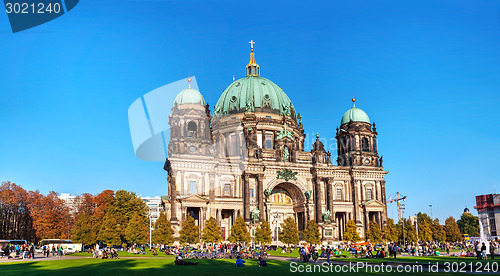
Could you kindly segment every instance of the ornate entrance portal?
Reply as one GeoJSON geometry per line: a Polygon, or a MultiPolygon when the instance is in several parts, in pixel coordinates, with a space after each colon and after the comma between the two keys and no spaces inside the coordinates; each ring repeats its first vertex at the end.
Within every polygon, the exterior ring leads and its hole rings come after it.
{"type": "Polygon", "coordinates": [[[292,217],[297,224],[300,232],[305,228],[305,198],[302,192],[295,184],[286,182],[278,184],[274,187],[268,200],[269,212],[269,218],[271,229],[273,232],[273,239],[275,239],[276,233],[276,227],[278,227],[278,231],[281,231],[281,225],[287,217],[292,217]]]}

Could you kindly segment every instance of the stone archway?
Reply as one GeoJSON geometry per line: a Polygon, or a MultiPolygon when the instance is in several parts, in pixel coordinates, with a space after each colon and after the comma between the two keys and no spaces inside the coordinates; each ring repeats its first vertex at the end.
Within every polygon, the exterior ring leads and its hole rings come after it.
{"type": "Polygon", "coordinates": [[[295,220],[300,232],[305,228],[306,220],[306,200],[304,192],[300,186],[295,183],[289,182],[277,182],[269,186],[269,189],[272,189],[268,200],[267,201],[267,209],[270,225],[273,232],[273,240],[276,235],[276,227],[278,227],[278,231],[281,230],[281,224],[286,218],[291,217],[295,220]]]}

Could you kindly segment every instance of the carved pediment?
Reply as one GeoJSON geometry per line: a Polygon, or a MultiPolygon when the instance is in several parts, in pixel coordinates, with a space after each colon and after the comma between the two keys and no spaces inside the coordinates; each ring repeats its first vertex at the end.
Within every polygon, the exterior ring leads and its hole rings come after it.
{"type": "Polygon", "coordinates": [[[377,207],[384,208],[387,206],[381,202],[377,200],[370,200],[360,204],[366,208],[372,208],[377,207]]]}
{"type": "Polygon", "coordinates": [[[205,197],[197,194],[190,194],[192,195],[188,195],[178,198],[183,202],[189,202],[204,203],[208,203],[209,199],[205,197]]]}

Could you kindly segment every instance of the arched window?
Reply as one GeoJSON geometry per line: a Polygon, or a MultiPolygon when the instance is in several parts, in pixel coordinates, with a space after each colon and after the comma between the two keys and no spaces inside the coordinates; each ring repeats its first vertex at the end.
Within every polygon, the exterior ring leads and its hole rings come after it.
{"type": "Polygon", "coordinates": [[[197,182],[195,181],[189,181],[189,192],[190,194],[194,194],[197,193],[197,182]]]}
{"type": "Polygon", "coordinates": [[[366,200],[372,200],[373,198],[372,188],[367,188],[366,191],[366,200]]]}
{"type": "Polygon", "coordinates": [[[363,138],[362,139],[362,151],[368,152],[369,150],[369,143],[367,138],[365,137],[363,138]]]}
{"type": "Polygon", "coordinates": [[[187,136],[189,138],[196,138],[197,136],[197,126],[195,122],[192,121],[188,123],[188,127],[187,136]]]}

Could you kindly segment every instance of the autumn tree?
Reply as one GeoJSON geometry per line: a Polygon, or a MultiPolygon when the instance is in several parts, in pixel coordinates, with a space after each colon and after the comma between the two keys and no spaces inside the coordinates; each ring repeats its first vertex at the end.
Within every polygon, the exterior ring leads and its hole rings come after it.
{"type": "Polygon", "coordinates": [[[233,243],[240,243],[238,242],[245,243],[249,243],[251,238],[248,230],[243,218],[242,217],[238,217],[235,222],[231,228],[231,233],[229,237],[229,241],[233,243]]]}
{"type": "Polygon", "coordinates": [[[389,218],[388,219],[383,229],[383,237],[386,241],[391,242],[396,242],[398,239],[397,231],[396,226],[394,223],[393,219],[389,218]]]}
{"type": "Polygon", "coordinates": [[[182,223],[182,228],[179,232],[180,236],[180,241],[183,243],[191,244],[198,243],[199,241],[199,228],[195,223],[194,219],[189,215],[188,214],[186,220],[182,223]]]}
{"type": "Polygon", "coordinates": [[[449,242],[453,242],[460,241],[461,239],[461,234],[458,225],[452,215],[445,220],[445,224],[444,226],[446,234],[446,241],[449,242]]]}
{"type": "Polygon", "coordinates": [[[375,220],[372,220],[369,225],[369,228],[366,233],[366,239],[367,239],[371,242],[378,243],[382,241],[383,239],[383,234],[381,230],[380,231],[380,227],[378,224],[375,220]]]}
{"type": "Polygon", "coordinates": [[[462,234],[467,234],[472,237],[477,236],[479,236],[479,224],[478,217],[474,216],[470,213],[466,213],[464,212],[461,217],[457,222],[459,229],[462,234]]]}
{"type": "Polygon", "coordinates": [[[152,234],[153,243],[156,244],[158,243],[163,244],[169,245],[173,243],[174,241],[174,236],[173,238],[174,231],[172,228],[170,221],[168,220],[164,212],[161,212],[159,217],[156,221],[154,225],[154,230],[152,234]]]}
{"type": "Polygon", "coordinates": [[[318,225],[315,220],[310,220],[307,225],[306,229],[303,232],[303,236],[304,240],[311,244],[319,244],[321,241],[321,234],[319,230],[318,225]]]}
{"type": "Polygon", "coordinates": [[[56,193],[52,191],[46,196],[42,195],[39,191],[28,191],[29,199],[28,198],[30,213],[32,214],[33,224],[36,230],[37,239],[67,239],[69,238],[68,234],[73,221],[68,209],[63,200],[59,199],[56,193]]]}
{"type": "Polygon", "coordinates": [[[149,221],[147,217],[136,212],[129,221],[125,230],[125,235],[127,243],[142,244],[148,243],[149,231],[150,231],[149,226],[149,221]]]}
{"type": "Polygon", "coordinates": [[[284,221],[281,225],[281,231],[279,234],[279,240],[284,243],[288,245],[293,244],[297,244],[300,242],[299,231],[295,222],[293,218],[289,217],[284,220],[284,221]]]}
{"type": "Polygon", "coordinates": [[[205,227],[203,230],[202,236],[202,240],[205,242],[212,243],[218,242],[223,239],[222,238],[222,234],[221,229],[217,224],[217,223],[213,217],[208,218],[205,223],[205,227]]]}
{"type": "Polygon", "coordinates": [[[0,237],[7,239],[25,239],[29,241],[36,241],[36,231],[33,225],[33,219],[28,205],[29,200],[28,193],[22,187],[8,181],[5,181],[0,186],[0,237]]]}
{"type": "Polygon", "coordinates": [[[361,240],[361,238],[358,233],[357,231],[357,227],[354,221],[353,220],[349,220],[347,223],[347,225],[346,229],[344,233],[344,240],[352,242],[357,242],[361,240]]]}
{"type": "MultiPolygon", "coordinates": [[[[106,227],[103,227],[103,224],[106,219],[106,216],[109,212],[109,216],[113,216],[112,212],[114,201],[114,191],[110,190],[105,190],[93,197],[93,200],[95,204],[95,207],[93,211],[93,219],[95,222],[92,226],[92,230],[96,235],[98,240],[104,242],[104,240],[100,238],[107,236],[107,233],[100,233],[100,231],[105,231],[106,227]]],[[[123,236],[121,232],[123,224],[119,223],[115,220],[111,222],[116,225],[120,224],[118,235],[121,238],[123,236]]],[[[117,230],[116,228],[111,229],[113,232],[117,230]]],[[[107,223],[111,225],[109,221],[107,223]]]]}
{"type": "Polygon", "coordinates": [[[432,230],[433,240],[436,241],[441,242],[445,242],[446,240],[446,232],[444,226],[439,223],[439,219],[436,218],[433,222],[432,226],[432,230]]]}
{"type": "Polygon", "coordinates": [[[272,231],[269,224],[266,220],[262,220],[260,225],[256,230],[255,237],[255,241],[256,243],[265,244],[270,244],[272,241],[272,236],[271,238],[272,231]]]}

